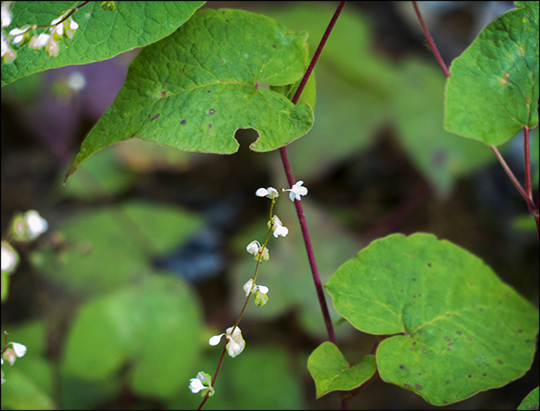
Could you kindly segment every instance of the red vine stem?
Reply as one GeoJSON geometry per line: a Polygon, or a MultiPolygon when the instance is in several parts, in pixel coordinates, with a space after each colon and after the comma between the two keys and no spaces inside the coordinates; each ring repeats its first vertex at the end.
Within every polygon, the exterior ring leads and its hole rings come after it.
{"type": "MultiPolygon", "coordinates": [[[[317,266],[309,233],[302,206],[300,201],[296,200],[294,202],[301,228],[312,274],[317,294],[324,319],[329,339],[333,344],[337,346],[335,335],[323,290],[317,266]]],[[[341,1],[319,44],[310,64],[291,102],[296,105],[303,90],[316,64],[324,46],[346,2],[341,1]]],[[[280,148],[280,153],[288,182],[291,189],[295,182],[285,146],[280,148]]],[[[346,410],[348,406],[344,393],[340,394],[342,410],[346,410]]]]}
{"type": "Polygon", "coordinates": [[[436,58],[444,73],[447,78],[450,77],[450,74],[432,38],[422,17],[416,1],[412,1],[413,6],[418,19],[427,41],[436,58]]]}
{"type": "MultiPolygon", "coordinates": [[[[325,298],[314,254],[312,245],[304,214],[302,206],[300,201],[296,200],[294,202],[301,227],[309,262],[319,301],[322,311],[329,338],[331,342],[337,345],[334,331],[325,298]]],[[[341,1],[321,40],[309,66],[291,102],[296,105],[309,77],[312,72],[324,46],[345,4],[345,1],[341,1]]],[[[295,182],[288,158],[285,145],[279,149],[289,185],[292,187],[295,182]]]]}

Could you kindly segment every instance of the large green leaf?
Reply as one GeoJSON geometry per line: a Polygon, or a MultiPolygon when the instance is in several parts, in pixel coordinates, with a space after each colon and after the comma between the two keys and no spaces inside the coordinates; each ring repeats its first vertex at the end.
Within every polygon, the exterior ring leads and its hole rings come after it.
{"type": "Polygon", "coordinates": [[[538,2],[516,2],[517,10],[509,11],[485,27],[473,44],[459,57],[454,60],[450,68],[451,77],[447,80],[446,97],[445,129],[450,132],[481,141],[488,145],[500,145],[510,139],[524,126],[535,128],[538,122],[539,76],[539,47],[538,2]]]}
{"type": "Polygon", "coordinates": [[[131,64],[126,81],[113,104],[102,117],[86,138],[68,174],[93,153],[111,144],[135,137],[183,150],[224,154],[234,153],[240,147],[233,134],[240,128],[254,128],[260,137],[249,148],[262,152],[276,149],[306,134],[313,125],[313,108],[308,104],[300,101],[296,106],[282,95],[263,87],[292,84],[301,78],[307,65],[307,33],[295,34],[269,18],[240,10],[214,10],[206,9],[196,13],[190,20],[172,35],[144,49],[131,64]]]}
{"type": "MultiPolygon", "coordinates": [[[[10,64],[2,64],[1,87],[20,78],[33,73],[74,64],[84,64],[109,59],[123,52],[147,45],[169,35],[190,18],[196,10],[203,5],[204,1],[168,2],[155,2],[151,1],[129,2],[118,1],[114,11],[106,11],[102,9],[99,0],[84,6],[75,12],[72,17],[79,26],[72,39],[63,38],[59,43],[59,51],[57,57],[51,58],[42,50],[34,50],[24,46],[18,51],[16,59],[10,64]]],[[[35,24],[42,25],[49,24],[67,10],[77,6],[81,2],[65,1],[15,1],[12,10],[13,17],[11,25],[4,30],[8,33],[12,28],[35,24]]]]}
{"type": "Polygon", "coordinates": [[[51,278],[61,282],[74,292],[91,295],[114,290],[138,278],[150,265],[151,258],[170,251],[200,228],[202,222],[196,215],[168,206],[136,202],[127,204],[121,207],[110,207],[83,214],[63,222],[58,229],[65,236],[66,245],[63,251],[53,254],[51,249],[34,256],[33,260],[51,278]]]}
{"type": "Polygon", "coordinates": [[[349,391],[359,386],[365,382],[375,374],[376,370],[375,356],[369,354],[357,365],[350,367],[340,350],[332,342],[324,342],[312,352],[308,361],[308,367],[316,385],[317,397],[318,398],[330,392],[337,390],[349,391]]]}
{"type": "Polygon", "coordinates": [[[371,334],[401,334],[383,340],[377,351],[377,365],[382,379],[413,391],[434,405],[445,405],[465,399],[481,391],[501,386],[523,375],[531,366],[535,350],[535,338],[538,331],[538,311],[511,288],[499,280],[489,267],[478,258],[448,241],[440,241],[433,235],[418,233],[407,237],[397,233],[375,241],[338,269],[327,285],[327,289],[340,313],[358,329],[371,334]]]}
{"type": "Polygon", "coordinates": [[[69,334],[66,347],[63,369],[66,373],[91,381],[104,379],[117,372],[122,365],[130,363],[130,383],[134,390],[142,394],[160,397],[168,397],[175,394],[179,387],[189,385],[190,371],[197,363],[200,349],[201,317],[200,309],[191,290],[181,281],[173,277],[153,275],[142,278],[137,284],[105,297],[94,300],[82,307],[69,334]]]}
{"type": "Polygon", "coordinates": [[[471,172],[491,161],[495,160],[492,151],[479,142],[461,138],[444,130],[443,123],[444,77],[434,64],[425,63],[415,60],[409,60],[400,67],[394,94],[396,126],[401,143],[417,169],[432,185],[439,196],[444,196],[449,194],[455,181],[458,177],[471,172]]]}

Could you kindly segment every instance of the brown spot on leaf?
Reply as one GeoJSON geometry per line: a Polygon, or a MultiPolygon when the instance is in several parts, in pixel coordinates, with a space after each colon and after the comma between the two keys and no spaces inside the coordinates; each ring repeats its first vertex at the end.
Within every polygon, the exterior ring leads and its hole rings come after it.
{"type": "Polygon", "coordinates": [[[166,91],[162,91],[161,90],[160,95],[162,98],[166,97],[167,94],[166,91]]]}
{"type": "Polygon", "coordinates": [[[415,388],[418,390],[422,390],[423,387],[419,384],[415,384],[415,388]]]}
{"type": "Polygon", "coordinates": [[[213,126],[213,124],[208,124],[208,129],[211,129],[213,126]]]}
{"type": "Polygon", "coordinates": [[[458,330],[457,329],[456,334],[461,335],[462,333],[462,332],[458,330]]]}
{"type": "Polygon", "coordinates": [[[183,125],[187,124],[186,123],[186,120],[184,119],[185,120],[181,120],[180,124],[183,125]]]}
{"type": "Polygon", "coordinates": [[[161,113],[157,113],[150,121],[154,121],[155,119],[159,118],[160,114],[161,113]]]}
{"type": "Polygon", "coordinates": [[[180,69],[180,73],[184,73],[184,69],[180,69]]]}
{"type": "Polygon", "coordinates": [[[214,109],[210,109],[209,112],[210,116],[211,115],[215,114],[215,110],[214,109]]]}

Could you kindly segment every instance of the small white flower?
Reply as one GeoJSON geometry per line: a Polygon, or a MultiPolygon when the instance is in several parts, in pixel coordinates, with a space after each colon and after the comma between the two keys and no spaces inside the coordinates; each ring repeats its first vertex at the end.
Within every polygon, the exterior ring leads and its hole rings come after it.
{"type": "Polygon", "coordinates": [[[23,357],[25,354],[27,349],[24,345],[17,343],[11,342],[7,344],[12,344],[12,348],[7,348],[3,354],[3,358],[12,365],[13,365],[17,357],[23,357]]]}
{"type": "Polygon", "coordinates": [[[50,35],[45,33],[42,33],[38,35],[40,36],[34,36],[30,41],[28,47],[34,49],[40,49],[46,45],[49,41],[50,35]]]}
{"type": "Polygon", "coordinates": [[[211,337],[208,343],[213,346],[218,345],[223,335],[225,335],[228,340],[226,347],[229,354],[233,358],[238,355],[242,352],[245,346],[245,342],[241,334],[241,329],[237,325],[234,329],[232,333],[233,327],[228,328],[225,333],[211,337]]]}
{"type": "Polygon", "coordinates": [[[274,237],[277,238],[278,236],[282,236],[285,237],[288,233],[288,228],[284,226],[283,225],[281,221],[277,216],[273,216],[272,222],[273,222],[272,228],[273,228],[274,237]]]}
{"type": "Polygon", "coordinates": [[[256,286],[258,287],[258,291],[262,293],[263,294],[267,294],[269,290],[269,288],[265,286],[261,285],[258,285],[260,286],[256,286]]]}
{"type": "Polygon", "coordinates": [[[308,192],[308,190],[306,187],[302,187],[303,181],[301,180],[297,182],[296,182],[291,189],[284,190],[290,192],[289,195],[290,199],[294,202],[295,199],[299,201],[301,200],[301,196],[305,196],[308,192]]]}
{"type": "Polygon", "coordinates": [[[278,197],[279,193],[276,189],[272,187],[268,187],[267,189],[263,188],[260,188],[256,191],[256,195],[260,197],[267,197],[271,199],[274,199],[278,197]]]}
{"type": "Polygon", "coordinates": [[[198,393],[202,390],[202,396],[205,396],[207,392],[211,397],[214,393],[214,390],[211,384],[210,376],[203,372],[198,372],[197,377],[190,379],[190,383],[189,387],[192,393],[198,393]]]}
{"type": "Polygon", "coordinates": [[[47,221],[40,216],[38,212],[34,210],[31,210],[26,213],[25,217],[25,221],[30,238],[33,239],[37,238],[41,234],[48,230],[48,225],[47,221]]]}
{"type": "Polygon", "coordinates": [[[12,20],[12,14],[10,10],[10,2],[5,1],[7,2],[2,2],[1,9],[1,28],[6,27],[10,25],[12,20]]]}
{"type": "Polygon", "coordinates": [[[19,258],[17,253],[8,242],[4,241],[1,245],[1,272],[11,271],[18,265],[19,258]]]}
{"type": "Polygon", "coordinates": [[[253,279],[250,279],[248,282],[247,281],[243,287],[243,288],[246,294],[247,297],[252,290],[254,291],[253,286],[253,279]]]}
{"type": "Polygon", "coordinates": [[[192,378],[190,381],[190,385],[189,387],[193,393],[197,393],[201,390],[205,388],[200,379],[196,378],[192,378]]]}
{"type": "Polygon", "coordinates": [[[21,33],[25,33],[27,31],[26,29],[14,28],[8,34],[15,37],[12,39],[12,43],[15,44],[17,44],[23,40],[24,36],[25,35],[21,35],[21,33]]]}
{"type": "Polygon", "coordinates": [[[231,335],[232,328],[234,327],[230,327],[226,330],[226,334],[229,339],[229,341],[226,347],[229,354],[233,359],[242,352],[245,347],[245,342],[241,334],[240,328],[237,325],[231,335]]]}
{"type": "Polygon", "coordinates": [[[248,244],[248,245],[246,248],[247,251],[251,254],[256,254],[258,251],[260,247],[260,243],[259,245],[258,241],[255,240],[248,244]]]}

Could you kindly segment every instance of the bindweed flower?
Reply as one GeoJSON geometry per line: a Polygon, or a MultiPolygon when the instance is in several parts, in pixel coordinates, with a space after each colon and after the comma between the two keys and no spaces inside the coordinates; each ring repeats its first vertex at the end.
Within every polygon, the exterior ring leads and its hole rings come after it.
{"type": "Polygon", "coordinates": [[[212,396],[215,392],[211,384],[211,379],[210,375],[204,372],[198,372],[197,377],[190,379],[190,383],[189,387],[192,393],[199,393],[200,391],[203,398],[208,393],[209,396],[212,396]]]}
{"type": "Polygon", "coordinates": [[[301,196],[305,196],[308,192],[308,190],[306,187],[302,187],[303,182],[304,183],[301,179],[300,181],[296,182],[291,189],[284,190],[290,192],[289,195],[290,199],[294,202],[295,199],[299,201],[301,200],[301,196]]]}
{"type": "Polygon", "coordinates": [[[233,327],[229,327],[226,332],[218,335],[212,336],[209,340],[209,345],[216,346],[220,342],[223,335],[225,335],[228,340],[227,346],[226,347],[229,355],[233,358],[240,354],[243,350],[245,346],[245,342],[241,334],[241,329],[237,326],[233,328],[235,329],[232,333],[233,327]]]}
{"type": "Polygon", "coordinates": [[[266,248],[265,246],[261,253],[261,246],[258,242],[258,241],[255,240],[248,244],[249,245],[245,248],[250,254],[254,254],[254,258],[257,262],[261,258],[261,262],[268,261],[269,257],[269,254],[267,246],[266,248]]]}
{"type": "Polygon", "coordinates": [[[267,187],[269,188],[260,188],[256,191],[256,195],[260,197],[267,197],[273,200],[275,199],[279,196],[279,192],[276,189],[272,187],[267,187]]]}
{"type": "Polygon", "coordinates": [[[11,344],[13,348],[7,348],[3,354],[3,359],[4,359],[12,365],[13,365],[17,357],[22,357],[25,355],[27,348],[22,344],[17,343],[13,342],[11,342],[7,345],[11,344]]]}
{"type": "Polygon", "coordinates": [[[272,219],[272,227],[275,239],[279,237],[277,236],[281,236],[285,237],[288,233],[288,228],[284,226],[283,225],[280,219],[275,215],[274,215],[272,219]]]}
{"type": "Polygon", "coordinates": [[[6,241],[2,241],[1,246],[1,273],[8,272],[13,272],[18,264],[19,262],[19,258],[18,254],[12,246],[6,241]]]}

